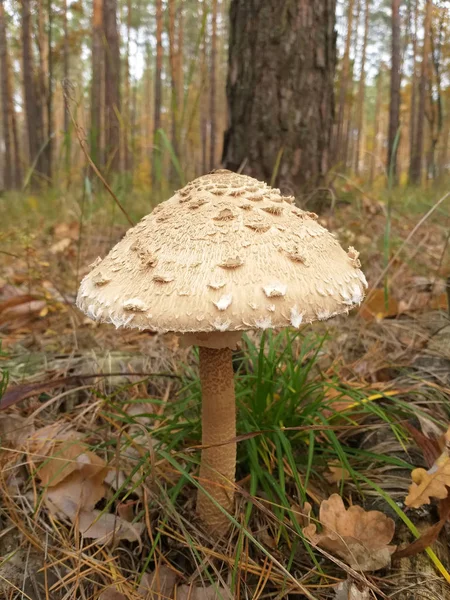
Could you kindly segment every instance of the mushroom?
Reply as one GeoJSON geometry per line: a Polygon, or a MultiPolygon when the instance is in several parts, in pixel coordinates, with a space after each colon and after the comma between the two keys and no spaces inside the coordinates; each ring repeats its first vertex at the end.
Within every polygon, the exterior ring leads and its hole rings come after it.
{"type": "Polygon", "coordinates": [[[233,510],[236,454],[236,425],[232,354],[244,331],[291,327],[298,328],[304,323],[331,318],[361,303],[367,284],[352,247],[347,254],[332,235],[317,222],[316,216],[294,207],[291,197],[284,197],[265,183],[224,170],[218,170],[196,179],[175,194],[128,232],[101,262],[96,261],[91,271],[82,281],[77,298],[77,306],[92,318],[115,325],[161,333],[177,333],[184,343],[198,345],[202,403],[202,453],[199,480],[206,493],[198,491],[197,512],[208,529],[218,535],[224,534],[229,526],[228,514],[233,510]],[[250,223],[248,205],[251,201],[252,206],[250,223]],[[152,261],[142,260],[142,256],[152,257],[152,261]]]}

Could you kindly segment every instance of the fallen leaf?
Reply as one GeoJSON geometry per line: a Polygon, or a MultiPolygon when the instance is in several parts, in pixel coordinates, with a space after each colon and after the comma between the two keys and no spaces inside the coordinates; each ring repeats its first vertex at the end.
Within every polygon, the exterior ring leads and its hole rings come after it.
{"type": "Polygon", "coordinates": [[[371,291],[367,296],[367,298],[361,307],[360,314],[366,321],[374,321],[372,320],[380,321],[386,318],[391,318],[396,316],[400,313],[398,301],[389,294],[387,304],[385,301],[385,293],[384,289],[376,289],[371,291]]]}
{"type": "Polygon", "coordinates": [[[56,444],[47,458],[38,471],[38,475],[41,481],[44,486],[56,486],[74,472],[78,471],[84,479],[97,478],[103,481],[107,471],[106,462],[94,453],[90,451],[88,446],[83,442],[76,440],[67,440],[56,444]]]}
{"type": "Polygon", "coordinates": [[[234,597],[229,590],[217,585],[213,585],[204,587],[195,587],[187,585],[183,585],[176,588],[176,600],[233,600],[234,597]]]}
{"type": "Polygon", "coordinates": [[[140,541],[140,537],[144,529],[144,524],[140,523],[130,523],[113,514],[107,513],[97,510],[90,511],[82,511],[77,515],[79,530],[84,538],[89,539],[94,539],[102,542],[103,544],[107,544],[114,540],[140,541]]]}
{"type": "Polygon", "coordinates": [[[338,494],[333,494],[329,499],[322,502],[320,508],[319,519],[323,529],[321,533],[317,533],[317,526],[312,523],[303,529],[305,536],[310,540],[312,544],[321,547],[345,561],[355,570],[368,571],[378,570],[390,564],[390,558],[396,547],[389,544],[393,537],[395,530],[394,521],[379,511],[365,511],[361,506],[352,506],[346,510],[342,499],[338,494]]]}
{"type": "Polygon", "coordinates": [[[361,583],[359,586],[355,581],[347,580],[344,582],[342,582],[337,586],[336,591],[335,600],[370,600],[372,597],[370,593],[370,589],[364,585],[361,589],[361,583]]]}
{"type": "Polygon", "coordinates": [[[50,253],[54,255],[62,253],[68,248],[69,248],[72,242],[73,241],[69,238],[64,238],[51,245],[49,249],[50,253]]]}
{"type": "Polygon", "coordinates": [[[62,513],[66,516],[73,518],[79,510],[92,511],[97,503],[104,497],[105,492],[105,488],[101,481],[102,477],[85,478],[82,472],[73,472],[56,486],[48,488],[45,497],[45,502],[52,512],[57,513],[62,513]]]}
{"type": "Polygon", "coordinates": [[[431,503],[431,497],[439,499],[445,499],[448,495],[448,485],[450,488],[450,459],[447,451],[444,451],[428,471],[422,468],[417,468],[412,471],[411,476],[413,482],[409,489],[409,493],[405,500],[406,506],[413,508],[418,508],[423,505],[431,503]]]}
{"type": "MultiPolygon", "coordinates": [[[[145,600],[155,600],[163,598],[174,598],[174,591],[177,575],[174,570],[164,565],[160,565],[151,573],[144,574],[139,587],[138,592],[145,600]]],[[[176,597],[178,598],[178,593],[176,597]]]]}
{"type": "Polygon", "coordinates": [[[338,464],[330,464],[328,467],[328,471],[324,473],[325,479],[330,483],[338,483],[342,481],[345,481],[351,478],[349,471],[344,467],[338,464]]]}
{"type": "Polygon", "coordinates": [[[119,592],[115,586],[111,586],[102,591],[98,598],[98,600],[127,600],[126,596],[120,592],[119,592]]]}
{"type": "Polygon", "coordinates": [[[30,420],[16,414],[0,415],[0,439],[3,446],[7,444],[16,448],[21,447],[30,437],[34,432],[34,424],[30,420]]]}

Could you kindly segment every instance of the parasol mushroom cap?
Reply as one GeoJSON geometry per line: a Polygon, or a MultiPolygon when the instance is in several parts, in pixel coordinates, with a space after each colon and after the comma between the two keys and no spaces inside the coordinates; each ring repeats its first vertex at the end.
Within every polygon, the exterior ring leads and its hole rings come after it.
{"type": "Polygon", "coordinates": [[[304,323],[331,318],[361,303],[367,283],[361,270],[357,251],[350,247],[347,254],[332,234],[317,222],[317,215],[301,210],[293,204],[293,198],[282,196],[279,190],[250,177],[223,170],[218,170],[194,180],[156,208],[127,233],[103,260],[97,259],[81,284],[77,299],[77,306],[94,320],[111,323],[118,327],[136,328],[155,332],[184,334],[188,342],[214,347],[233,346],[242,331],[290,327],[298,328],[304,323]]]}

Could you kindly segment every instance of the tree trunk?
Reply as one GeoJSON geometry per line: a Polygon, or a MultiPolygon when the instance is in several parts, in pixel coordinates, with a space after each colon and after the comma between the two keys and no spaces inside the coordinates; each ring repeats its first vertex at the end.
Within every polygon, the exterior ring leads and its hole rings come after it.
{"type": "Polygon", "coordinates": [[[12,152],[11,135],[9,112],[10,102],[9,95],[8,72],[6,25],[5,14],[3,0],[0,0],[0,55],[1,93],[2,115],[4,151],[3,176],[3,185],[6,190],[13,188],[12,152]]]}
{"type": "Polygon", "coordinates": [[[131,171],[130,142],[130,130],[133,131],[130,127],[131,117],[131,97],[130,74],[130,50],[131,36],[132,14],[132,4],[131,0],[127,0],[127,29],[126,48],[125,71],[125,84],[124,129],[123,133],[124,145],[124,166],[127,173],[131,171]]]}
{"type": "MultiPolygon", "coordinates": [[[[208,89],[207,46],[207,30],[205,30],[202,42],[201,53],[201,81],[200,104],[200,113],[199,117],[200,121],[201,157],[201,174],[205,174],[208,170],[207,140],[208,120],[208,89]]],[[[203,10],[203,19],[206,19],[206,6],[204,3],[203,10]]]]}
{"type": "MultiPolygon", "coordinates": [[[[218,0],[212,0],[212,17],[211,31],[210,84],[210,154],[209,165],[210,171],[216,167],[216,158],[215,154],[216,146],[216,129],[217,125],[216,114],[216,89],[217,83],[216,79],[217,47],[217,4],[218,0]]],[[[240,23],[238,26],[243,27],[240,23]]]]}
{"type": "Polygon", "coordinates": [[[400,36],[400,0],[392,0],[392,43],[390,93],[389,123],[388,140],[387,169],[389,178],[392,184],[397,183],[397,161],[398,139],[400,123],[400,90],[401,80],[400,63],[401,59],[400,36]]]}
{"type": "Polygon", "coordinates": [[[52,43],[53,10],[52,4],[52,0],[48,0],[47,4],[48,14],[48,51],[47,55],[48,63],[47,94],[47,144],[46,148],[47,160],[47,174],[50,181],[52,177],[52,160],[53,156],[52,152],[53,146],[53,77],[53,66],[52,43]]]}
{"type": "Polygon", "coordinates": [[[7,71],[8,97],[9,101],[8,114],[11,120],[11,125],[13,146],[14,168],[14,187],[19,190],[22,185],[22,162],[20,151],[20,146],[17,121],[14,100],[14,93],[12,81],[12,71],[10,62],[11,58],[7,53],[6,61],[7,59],[7,71]]]}
{"type": "Polygon", "coordinates": [[[49,94],[48,85],[49,75],[48,71],[49,57],[49,52],[48,37],[46,31],[46,23],[43,4],[44,0],[37,0],[37,13],[38,35],[36,39],[38,48],[38,63],[37,78],[39,93],[38,100],[42,117],[42,143],[46,145],[43,147],[41,156],[42,160],[42,172],[48,180],[50,175],[49,170],[48,150],[50,141],[47,136],[48,128],[47,118],[49,113],[45,110],[48,106],[48,98],[49,94]]]}
{"type": "Polygon", "coordinates": [[[354,0],[349,0],[348,8],[347,29],[345,47],[342,63],[342,68],[340,77],[339,94],[338,111],[337,124],[334,147],[333,157],[335,161],[339,162],[343,158],[342,148],[344,124],[344,120],[348,86],[350,71],[350,52],[353,27],[353,22],[354,0]]]}
{"type": "Polygon", "coordinates": [[[154,88],[154,121],[153,136],[152,171],[152,186],[156,188],[156,183],[160,169],[161,159],[160,153],[156,147],[158,131],[161,127],[162,88],[162,76],[163,54],[162,38],[163,24],[163,15],[162,0],[156,0],[156,62],[154,88]]]}
{"type": "Polygon", "coordinates": [[[424,149],[425,108],[426,106],[426,96],[428,76],[428,68],[430,48],[430,35],[432,7],[432,0],[426,0],[425,6],[424,27],[423,25],[424,35],[423,52],[422,56],[421,75],[419,85],[419,100],[417,118],[417,125],[416,138],[414,146],[414,151],[411,162],[411,183],[416,184],[420,184],[421,180],[424,149]]]}
{"type": "Polygon", "coordinates": [[[364,105],[365,93],[365,75],[366,77],[365,69],[369,26],[370,4],[370,0],[366,0],[365,10],[364,33],[361,60],[361,69],[358,87],[357,110],[356,120],[357,134],[355,153],[355,173],[359,175],[361,146],[363,126],[364,105]]]}
{"type": "Polygon", "coordinates": [[[22,28],[21,32],[24,92],[25,108],[27,127],[30,165],[35,166],[33,170],[34,174],[33,180],[36,181],[36,172],[41,175],[46,173],[44,155],[42,151],[43,137],[43,123],[42,108],[39,102],[40,94],[36,85],[32,53],[31,40],[31,23],[30,0],[21,0],[22,10],[22,28]]]}
{"type": "Polygon", "coordinates": [[[64,0],[63,9],[63,34],[64,38],[63,47],[63,83],[64,127],[64,144],[65,166],[66,175],[68,184],[70,176],[71,149],[70,134],[70,124],[68,106],[68,100],[67,95],[68,91],[67,87],[69,84],[69,59],[70,55],[69,48],[68,22],[67,15],[67,0],[64,0]]]}
{"type": "Polygon", "coordinates": [[[119,40],[117,24],[117,0],[104,0],[103,5],[103,24],[105,44],[105,104],[105,140],[106,164],[110,173],[116,173],[120,171],[120,136],[121,136],[119,115],[121,107],[120,98],[120,55],[119,40]]]}
{"type": "Polygon", "coordinates": [[[103,151],[101,141],[101,133],[103,121],[102,116],[102,82],[104,78],[104,48],[102,39],[103,35],[102,15],[103,11],[102,0],[93,0],[93,22],[92,45],[92,68],[90,126],[90,151],[91,157],[94,163],[99,166],[103,166],[103,151]]]}
{"type": "Polygon", "coordinates": [[[373,184],[375,177],[377,163],[378,145],[378,139],[380,128],[380,115],[381,111],[382,89],[382,68],[380,67],[376,83],[376,97],[375,106],[374,123],[373,146],[371,156],[371,160],[369,180],[371,185],[373,184]]]}
{"type": "MultiPolygon", "coordinates": [[[[335,20],[335,0],[311,1],[299,3],[293,0],[267,0],[258,3],[258,10],[253,9],[246,0],[232,0],[227,91],[229,110],[229,127],[225,134],[223,160],[226,167],[232,170],[242,169],[247,174],[277,184],[287,194],[309,193],[323,184],[329,163],[329,148],[334,112],[334,99],[333,90],[336,55],[335,20]]],[[[318,194],[310,204],[320,211],[324,198],[318,194]]]]}
{"type": "MultiPolygon", "coordinates": [[[[171,77],[171,103],[170,107],[171,113],[171,143],[174,154],[178,157],[179,153],[178,146],[178,134],[179,100],[178,95],[179,87],[177,78],[179,73],[178,66],[178,57],[177,44],[175,32],[176,4],[176,0],[168,0],[168,27],[169,49],[169,57],[171,77]]],[[[170,181],[173,182],[176,176],[176,168],[171,160],[170,175],[170,181]]]]}
{"type": "Polygon", "coordinates": [[[412,182],[413,159],[415,148],[417,118],[416,120],[417,97],[417,82],[416,78],[417,74],[417,48],[418,26],[418,20],[419,4],[418,0],[415,0],[414,11],[414,28],[412,36],[413,62],[413,70],[411,78],[411,91],[410,114],[409,141],[409,166],[408,179],[411,184],[412,182]]]}
{"type": "MultiPolygon", "coordinates": [[[[430,167],[429,171],[434,180],[438,177],[436,161],[436,153],[443,128],[443,109],[442,86],[442,74],[441,70],[442,56],[442,49],[444,33],[444,13],[440,12],[438,27],[438,34],[436,35],[432,25],[430,38],[431,44],[431,53],[435,75],[436,115],[433,121],[433,127],[431,127],[431,131],[430,150],[429,154],[430,158],[430,167]],[[436,127],[434,126],[435,121],[436,127]]],[[[430,102],[433,114],[434,95],[430,85],[429,95],[430,93],[430,102]]]]}
{"type": "MultiPolygon", "coordinates": [[[[184,45],[184,24],[183,1],[179,0],[178,4],[177,13],[178,38],[177,45],[177,82],[178,88],[177,93],[179,105],[179,111],[181,112],[180,119],[184,111],[184,82],[183,67],[184,45]]],[[[182,135],[180,131],[178,135],[182,135]]]]}

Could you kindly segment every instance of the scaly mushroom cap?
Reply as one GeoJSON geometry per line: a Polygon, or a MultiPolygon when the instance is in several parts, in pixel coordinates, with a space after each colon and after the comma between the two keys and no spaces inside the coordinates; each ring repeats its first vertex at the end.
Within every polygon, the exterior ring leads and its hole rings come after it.
{"type": "Polygon", "coordinates": [[[301,210],[292,204],[293,197],[283,197],[278,190],[250,177],[220,170],[195,179],[134,226],[103,260],[96,259],[91,272],[82,280],[76,304],[92,319],[120,326],[164,333],[196,334],[191,341],[201,344],[202,334],[213,332],[235,332],[270,328],[299,327],[302,323],[328,319],[361,303],[367,283],[359,267],[358,253],[352,248],[346,253],[333,236],[317,222],[317,215],[301,210]]]}

